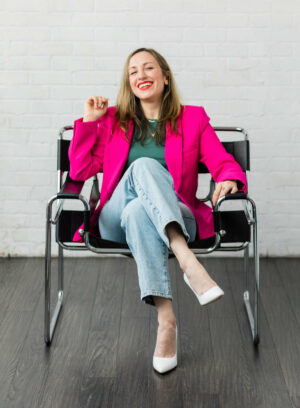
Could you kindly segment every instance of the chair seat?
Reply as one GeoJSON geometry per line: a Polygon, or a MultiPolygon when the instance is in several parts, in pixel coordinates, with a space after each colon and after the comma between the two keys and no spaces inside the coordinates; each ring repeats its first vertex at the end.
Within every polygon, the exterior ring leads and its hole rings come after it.
{"type": "MultiPolygon", "coordinates": [[[[129,249],[128,245],[123,243],[107,240],[90,236],[88,241],[92,244],[91,245],[97,248],[115,248],[119,249],[124,248],[129,249]]],[[[206,239],[200,240],[196,240],[187,244],[191,248],[208,248],[213,245],[215,241],[215,237],[213,235],[213,237],[206,239]]]]}

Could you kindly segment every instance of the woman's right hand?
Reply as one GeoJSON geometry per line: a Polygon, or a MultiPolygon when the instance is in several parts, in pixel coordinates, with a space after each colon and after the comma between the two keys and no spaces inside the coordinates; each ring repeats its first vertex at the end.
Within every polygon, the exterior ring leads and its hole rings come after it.
{"type": "Polygon", "coordinates": [[[85,109],[84,113],[83,122],[92,121],[94,121],[98,119],[103,116],[106,112],[108,107],[108,98],[105,98],[101,96],[91,96],[86,100],[85,105],[85,109]]]}

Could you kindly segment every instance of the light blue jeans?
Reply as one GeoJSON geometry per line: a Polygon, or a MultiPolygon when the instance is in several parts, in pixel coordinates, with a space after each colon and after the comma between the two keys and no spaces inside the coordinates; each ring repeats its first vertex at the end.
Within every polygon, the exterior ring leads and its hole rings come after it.
{"type": "Polygon", "coordinates": [[[155,305],[151,295],[173,299],[168,268],[168,259],[170,244],[165,228],[168,223],[175,221],[180,225],[187,242],[195,241],[197,226],[195,218],[191,211],[176,194],[172,177],[168,170],[161,165],[156,159],[142,157],[134,161],[123,174],[109,201],[104,206],[100,214],[98,222],[101,236],[104,239],[128,244],[137,265],[138,277],[141,294],[141,300],[150,305],[155,305]]]}

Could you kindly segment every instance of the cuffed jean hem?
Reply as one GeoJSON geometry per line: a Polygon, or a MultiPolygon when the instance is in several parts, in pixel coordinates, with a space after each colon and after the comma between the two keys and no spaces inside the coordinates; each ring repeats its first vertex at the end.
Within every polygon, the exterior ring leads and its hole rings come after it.
{"type": "Polygon", "coordinates": [[[173,300],[173,298],[171,293],[168,294],[160,292],[154,291],[148,291],[146,295],[141,295],[141,300],[145,302],[145,303],[150,305],[155,306],[154,299],[153,301],[153,296],[158,296],[170,299],[172,302],[173,300]]]}

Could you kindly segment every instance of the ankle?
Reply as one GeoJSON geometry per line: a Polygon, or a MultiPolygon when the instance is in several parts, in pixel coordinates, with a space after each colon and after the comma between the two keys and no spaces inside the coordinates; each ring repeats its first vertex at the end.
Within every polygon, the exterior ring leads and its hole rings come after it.
{"type": "Polygon", "coordinates": [[[198,267],[199,267],[199,262],[194,254],[191,250],[189,250],[189,254],[188,252],[185,257],[183,257],[180,263],[180,267],[186,274],[189,270],[193,270],[198,267]]]}
{"type": "Polygon", "coordinates": [[[196,258],[194,254],[189,248],[185,248],[181,247],[182,248],[171,248],[174,254],[178,261],[181,270],[182,268],[183,272],[186,268],[194,263],[196,258]]]}
{"type": "Polygon", "coordinates": [[[176,326],[176,319],[175,315],[173,316],[158,316],[158,323],[160,328],[175,328],[176,326]]]}

